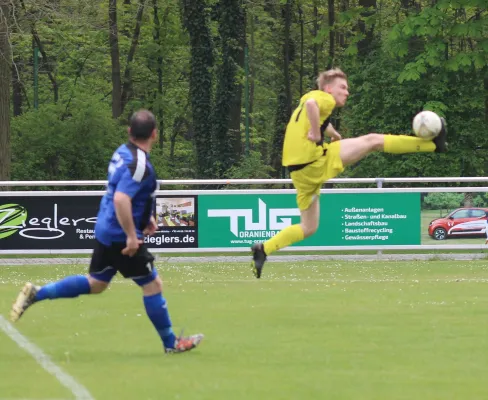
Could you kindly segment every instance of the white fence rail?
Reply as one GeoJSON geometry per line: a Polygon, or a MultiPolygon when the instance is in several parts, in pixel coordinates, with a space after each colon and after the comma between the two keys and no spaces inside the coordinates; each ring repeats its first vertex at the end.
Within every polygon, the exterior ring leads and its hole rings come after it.
{"type": "MultiPolygon", "coordinates": [[[[379,178],[337,178],[329,180],[328,183],[339,184],[376,184],[380,183],[384,184],[393,183],[465,183],[488,182],[488,177],[432,177],[392,178],[379,178]]],[[[192,179],[188,180],[158,180],[159,185],[175,186],[176,185],[267,185],[292,184],[291,179],[209,179],[195,180],[192,179]]],[[[84,180],[72,181],[0,181],[0,187],[21,187],[30,186],[34,187],[51,186],[105,186],[108,182],[104,180],[94,180],[88,181],[84,180]]]]}

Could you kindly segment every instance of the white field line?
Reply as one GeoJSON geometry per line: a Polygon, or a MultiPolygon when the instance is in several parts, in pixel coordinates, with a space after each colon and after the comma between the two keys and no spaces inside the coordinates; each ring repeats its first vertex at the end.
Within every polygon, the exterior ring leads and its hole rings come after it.
{"type": "Polygon", "coordinates": [[[21,348],[28,352],[42,368],[52,375],[64,386],[71,391],[77,400],[95,400],[86,388],[80,384],[72,377],[51,361],[51,360],[42,350],[32,343],[16,329],[0,314],[0,329],[4,332],[21,348]]]}

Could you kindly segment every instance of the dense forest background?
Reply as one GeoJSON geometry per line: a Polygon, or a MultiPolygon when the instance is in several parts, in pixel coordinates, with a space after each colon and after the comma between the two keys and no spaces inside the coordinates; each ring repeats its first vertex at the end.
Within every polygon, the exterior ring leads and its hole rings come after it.
{"type": "Polygon", "coordinates": [[[370,132],[410,133],[412,116],[426,108],[445,116],[449,125],[450,153],[397,156],[376,153],[349,169],[343,176],[355,177],[442,176],[487,176],[488,170],[488,5],[486,0],[85,0],[0,0],[0,180],[105,179],[107,161],[116,147],[127,138],[126,123],[132,111],[143,107],[152,110],[158,119],[160,136],[151,158],[161,179],[196,178],[255,178],[282,177],[281,150],[285,125],[301,95],[312,89],[318,72],[331,67],[340,67],[349,75],[351,95],[345,108],[334,114],[333,123],[346,139],[370,132]]]}

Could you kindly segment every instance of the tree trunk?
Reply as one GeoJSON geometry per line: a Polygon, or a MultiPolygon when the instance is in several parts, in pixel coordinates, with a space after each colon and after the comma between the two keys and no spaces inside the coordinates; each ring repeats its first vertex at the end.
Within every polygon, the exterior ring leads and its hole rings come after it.
{"type": "Polygon", "coordinates": [[[111,60],[112,78],[112,118],[118,118],[122,113],[122,88],[120,66],[120,60],[118,40],[117,13],[117,0],[109,0],[109,39],[111,60]]]}
{"type": "Polygon", "coordinates": [[[254,64],[255,42],[254,26],[255,26],[254,22],[256,17],[253,15],[251,15],[250,20],[250,37],[251,45],[249,51],[249,74],[250,78],[249,97],[249,115],[250,113],[249,123],[250,129],[253,125],[254,96],[255,90],[255,84],[254,75],[255,71],[254,64]]]}
{"type": "Polygon", "coordinates": [[[8,0],[0,0],[0,180],[10,180],[11,155],[10,150],[10,98],[11,64],[11,52],[9,39],[8,18],[11,11],[10,6],[11,2],[8,0]]]}
{"type": "MultiPolygon", "coordinates": [[[[164,119],[162,103],[163,99],[163,62],[162,51],[161,28],[161,24],[159,18],[159,11],[158,7],[157,0],[153,0],[153,22],[154,26],[153,33],[153,39],[157,47],[157,75],[158,79],[157,94],[160,97],[155,101],[156,107],[155,112],[159,127],[159,145],[161,149],[163,149],[164,139],[164,119]]],[[[166,9],[169,10],[169,7],[166,9]]]]}
{"type": "MultiPolygon", "coordinates": [[[[233,152],[234,160],[237,161],[240,159],[242,152],[241,127],[241,119],[242,97],[243,87],[241,82],[237,78],[238,70],[236,70],[233,87],[233,96],[231,99],[231,106],[229,114],[230,118],[229,123],[229,133],[231,137],[231,144],[233,148],[233,152]]],[[[246,44],[246,15],[243,7],[240,2],[236,2],[236,11],[233,17],[237,18],[236,25],[236,35],[237,47],[232,49],[232,55],[233,61],[240,70],[244,71],[244,60],[245,56],[244,51],[246,44]]]]}
{"type": "Polygon", "coordinates": [[[292,102],[291,87],[290,66],[291,60],[290,51],[292,43],[291,42],[291,25],[292,19],[291,0],[288,0],[284,8],[284,13],[285,27],[284,34],[285,32],[284,49],[284,81],[285,85],[286,107],[287,119],[291,116],[292,102]]]}
{"type": "Polygon", "coordinates": [[[328,0],[328,22],[330,31],[329,32],[329,59],[327,67],[329,70],[333,67],[335,60],[335,34],[334,30],[335,18],[334,0],[328,0]]]}
{"type": "Polygon", "coordinates": [[[207,16],[206,11],[206,2],[202,0],[182,0],[183,6],[183,19],[184,25],[189,33],[190,39],[191,55],[190,96],[191,102],[194,133],[193,138],[196,156],[196,172],[197,178],[207,178],[212,175],[212,171],[214,166],[212,150],[209,145],[211,141],[212,126],[209,118],[212,108],[212,93],[213,81],[212,77],[213,59],[213,43],[207,16]]]}
{"type": "Polygon", "coordinates": [[[57,103],[59,98],[59,90],[55,74],[54,65],[53,67],[54,62],[49,58],[45,50],[43,43],[42,43],[35,27],[36,26],[32,26],[31,30],[35,44],[36,44],[42,56],[42,61],[47,71],[48,77],[51,82],[52,87],[53,91],[54,102],[57,103]]]}
{"type": "Polygon", "coordinates": [[[12,62],[12,95],[13,115],[18,116],[22,114],[23,110],[22,111],[23,102],[22,91],[21,74],[23,67],[23,60],[19,60],[16,62],[12,62]]]}
{"type": "MultiPolygon", "coordinates": [[[[319,74],[318,57],[319,47],[318,43],[314,40],[312,49],[313,57],[313,74],[312,79],[313,81],[317,78],[319,74]]],[[[313,36],[315,40],[317,36],[319,31],[319,24],[318,9],[317,0],[314,0],[313,13],[313,36]]]]}
{"type": "Polygon", "coordinates": [[[239,0],[222,0],[216,9],[219,22],[219,32],[222,45],[222,61],[217,70],[218,83],[216,89],[215,104],[212,116],[212,143],[217,162],[213,172],[219,177],[239,161],[242,151],[242,147],[240,127],[241,118],[242,86],[241,82],[237,79],[239,67],[243,69],[244,65],[245,30],[245,15],[243,7],[239,0]]]}
{"type": "MultiPolygon", "coordinates": [[[[409,56],[412,60],[423,51],[424,47],[424,42],[417,36],[414,35],[409,38],[409,56]]],[[[421,4],[415,0],[401,0],[401,4],[404,9],[404,14],[407,16],[418,14],[421,10],[421,4]]]]}
{"type": "Polygon", "coordinates": [[[132,92],[132,84],[131,67],[134,57],[135,53],[138,43],[142,21],[143,14],[146,0],[141,0],[137,13],[136,18],[136,24],[135,26],[130,49],[128,54],[127,59],[123,82],[121,98],[121,114],[124,110],[128,100],[131,96],[132,92]]]}
{"type": "MultiPolygon", "coordinates": [[[[338,45],[343,49],[346,47],[346,41],[345,34],[340,32],[337,32],[336,38],[337,38],[338,45]]],[[[340,2],[339,9],[341,13],[348,11],[349,7],[349,0],[341,0],[340,2]]]]}
{"type": "Polygon", "coordinates": [[[484,87],[484,105],[485,111],[484,109],[485,117],[485,121],[488,125],[488,67],[485,66],[484,69],[484,77],[483,81],[484,87]]]}
{"type": "MultiPolygon", "coordinates": [[[[358,53],[359,57],[365,57],[372,49],[372,45],[374,37],[374,26],[367,28],[365,22],[361,19],[358,23],[358,27],[360,32],[366,37],[358,42],[358,53]]],[[[359,0],[359,5],[362,7],[370,8],[360,14],[364,18],[369,17],[375,13],[376,7],[376,0],[359,0]]]]}
{"type": "Polygon", "coordinates": [[[303,12],[301,7],[299,4],[298,9],[299,16],[300,32],[300,61],[299,82],[299,88],[300,98],[302,97],[303,93],[303,86],[304,64],[304,29],[303,12]]]}
{"type": "Polygon", "coordinates": [[[283,52],[282,65],[277,67],[283,69],[283,79],[281,88],[278,89],[278,103],[276,112],[274,136],[272,141],[271,154],[271,165],[275,171],[275,176],[279,178],[284,176],[285,171],[282,167],[282,150],[286,125],[291,115],[291,108],[292,100],[291,95],[290,56],[291,40],[290,36],[291,26],[291,0],[288,0],[286,5],[282,6],[282,15],[284,24],[283,35],[283,52]]]}

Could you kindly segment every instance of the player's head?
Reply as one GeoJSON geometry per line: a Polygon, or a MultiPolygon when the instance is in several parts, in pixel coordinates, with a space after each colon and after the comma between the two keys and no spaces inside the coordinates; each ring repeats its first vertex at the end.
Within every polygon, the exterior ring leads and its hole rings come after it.
{"type": "Polygon", "coordinates": [[[317,79],[317,83],[318,89],[330,94],[333,96],[336,102],[336,106],[340,107],[344,106],[346,102],[349,95],[348,88],[347,75],[341,70],[337,68],[322,72],[321,72],[317,79]]]}
{"type": "Polygon", "coordinates": [[[130,125],[128,130],[131,138],[137,141],[146,141],[150,139],[155,140],[157,133],[155,116],[148,110],[143,109],[138,111],[134,112],[130,119],[130,125]]]}

